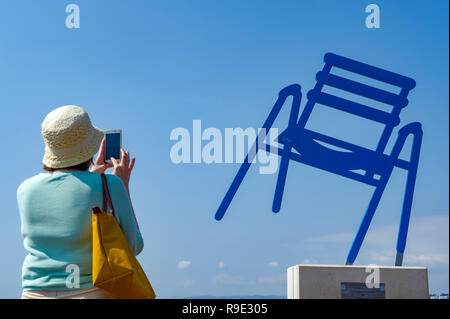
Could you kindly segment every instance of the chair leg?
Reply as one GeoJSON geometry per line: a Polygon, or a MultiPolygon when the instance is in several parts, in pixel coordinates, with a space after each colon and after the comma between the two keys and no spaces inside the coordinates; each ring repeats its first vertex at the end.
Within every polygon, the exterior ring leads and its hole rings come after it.
{"type": "MultiPolygon", "coordinates": [[[[227,192],[220,205],[216,212],[215,217],[216,220],[221,220],[229,206],[239,187],[243,180],[253,160],[248,161],[249,159],[247,154],[246,160],[241,164],[240,168],[235,177],[227,192]]],[[[255,156],[258,149],[256,148],[255,156]]]]}
{"type": "MultiPolygon", "coordinates": [[[[280,91],[279,96],[262,127],[264,133],[269,132],[284,103],[289,96],[293,96],[292,109],[291,108],[290,122],[294,120],[299,110],[301,99],[301,87],[297,84],[293,84],[280,91]]],[[[258,136],[251,150],[242,164],[240,168],[215,214],[215,220],[221,220],[223,217],[237,191],[251,164],[259,149],[259,139],[263,136],[258,136]]]]}
{"type": "Polygon", "coordinates": [[[363,219],[357,233],[355,237],[347,258],[346,265],[352,265],[354,262],[357,256],[361,246],[369,227],[375,212],[383,193],[390,176],[390,174],[387,174],[380,179],[380,183],[375,190],[373,194],[363,219]]]}
{"type": "Polygon", "coordinates": [[[280,211],[282,199],[284,191],[285,184],[289,163],[289,154],[291,150],[291,146],[289,146],[285,145],[285,149],[284,147],[285,152],[283,152],[284,156],[282,156],[281,162],[278,175],[276,186],[273,203],[272,210],[274,213],[278,213],[280,211]]]}
{"type": "Polygon", "coordinates": [[[405,191],[402,212],[399,229],[397,241],[397,248],[396,246],[397,253],[395,266],[402,266],[403,255],[406,245],[407,236],[409,223],[415,184],[416,174],[416,170],[409,172],[407,179],[407,183],[405,191]]]}
{"type": "Polygon", "coordinates": [[[417,133],[414,138],[413,145],[411,160],[411,166],[408,173],[404,197],[401,217],[398,235],[396,248],[397,252],[395,266],[402,266],[403,259],[403,255],[405,250],[408,230],[411,211],[414,191],[417,172],[418,164],[421,142],[421,133],[417,133]]]}
{"type": "Polygon", "coordinates": [[[231,202],[235,195],[243,180],[258,152],[260,147],[264,140],[266,135],[265,129],[260,132],[255,141],[251,149],[248,153],[244,161],[241,165],[234,179],[216,212],[215,217],[216,220],[221,220],[226,212],[231,202]]]}

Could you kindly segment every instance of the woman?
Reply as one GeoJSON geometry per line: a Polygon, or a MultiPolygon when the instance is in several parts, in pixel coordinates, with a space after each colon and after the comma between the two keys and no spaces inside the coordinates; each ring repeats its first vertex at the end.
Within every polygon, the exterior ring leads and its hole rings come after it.
{"type": "Polygon", "coordinates": [[[130,198],[128,185],[135,158],[130,162],[129,152],[121,151],[122,160],[111,158],[112,164],[105,163],[105,141],[103,132],[92,125],[88,115],[82,107],[68,105],[58,108],[48,114],[42,124],[42,133],[46,147],[43,162],[46,171],[24,181],[17,190],[17,197],[21,220],[21,227],[25,247],[28,252],[22,270],[23,298],[107,298],[106,293],[92,285],[92,207],[102,207],[102,183],[100,174],[104,173],[107,168],[113,167],[112,175],[106,175],[109,189],[116,214],[116,219],[136,256],[143,250],[143,240],[135,218],[130,198]],[[93,158],[98,149],[100,153],[94,163],[93,158]]]}

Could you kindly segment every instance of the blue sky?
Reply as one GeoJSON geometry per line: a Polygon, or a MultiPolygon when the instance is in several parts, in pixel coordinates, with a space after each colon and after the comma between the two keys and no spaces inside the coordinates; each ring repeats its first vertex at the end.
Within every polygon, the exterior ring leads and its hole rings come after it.
{"type": "MultiPolygon", "coordinates": [[[[304,94],[313,87],[316,73],[323,67],[323,56],[327,51],[340,54],[414,78],[418,86],[409,94],[410,105],[401,112],[401,125],[416,121],[423,123],[424,136],[404,265],[429,267],[430,292],[448,292],[449,189],[448,2],[444,1],[233,1],[146,1],[95,1],[1,0],[0,5],[0,109],[4,134],[2,163],[3,177],[0,189],[3,216],[0,230],[0,246],[2,251],[0,297],[16,298],[21,292],[21,268],[25,254],[20,233],[20,222],[16,201],[16,188],[23,180],[40,172],[44,146],[40,132],[40,123],[48,112],[62,105],[73,104],[85,107],[95,125],[103,129],[123,129],[123,145],[137,159],[130,186],[135,209],[145,241],[144,251],[139,257],[159,297],[183,297],[201,295],[223,296],[257,294],[286,295],[286,268],[299,263],[343,264],[372,192],[369,186],[296,163],[290,165],[281,213],[273,214],[270,209],[277,175],[260,175],[255,167],[250,170],[223,220],[217,223],[214,214],[240,164],[173,164],[170,159],[170,132],[179,126],[192,130],[192,120],[200,119],[204,128],[260,128],[282,87],[299,82],[304,94]],[[365,6],[375,2],[381,9],[381,29],[367,29],[365,6]],[[68,3],[79,4],[81,17],[81,29],[67,29],[65,8],[68,3]]],[[[400,170],[394,172],[355,264],[393,265],[395,256],[395,244],[406,174],[400,170]]],[[[374,137],[364,124],[338,126],[338,117],[323,112],[317,128],[337,130],[361,143],[374,137]]],[[[286,107],[275,125],[286,128],[288,112],[286,107]]]]}

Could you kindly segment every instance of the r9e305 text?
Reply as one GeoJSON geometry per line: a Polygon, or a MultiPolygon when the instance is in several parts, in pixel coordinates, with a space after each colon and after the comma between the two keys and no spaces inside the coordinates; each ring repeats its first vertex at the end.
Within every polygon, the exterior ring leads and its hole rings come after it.
{"type": "Polygon", "coordinates": [[[267,313],[268,309],[267,308],[267,304],[255,304],[247,303],[249,304],[241,303],[238,303],[234,304],[227,304],[226,307],[226,313],[229,314],[229,313],[236,314],[263,314],[267,313]]]}

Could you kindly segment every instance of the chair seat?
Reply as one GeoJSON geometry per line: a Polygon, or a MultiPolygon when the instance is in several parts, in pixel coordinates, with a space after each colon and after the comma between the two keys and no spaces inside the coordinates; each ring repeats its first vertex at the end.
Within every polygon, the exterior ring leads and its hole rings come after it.
{"type": "Polygon", "coordinates": [[[311,131],[298,127],[293,128],[289,128],[284,131],[278,136],[277,141],[282,144],[289,144],[307,161],[325,167],[336,170],[357,170],[361,169],[367,171],[369,170],[374,173],[381,175],[393,166],[392,159],[388,156],[384,154],[379,154],[372,150],[361,148],[357,150],[345,150],[341,151],[329,148],[318,142],[316,137],[314,137],[311,131]]]}

